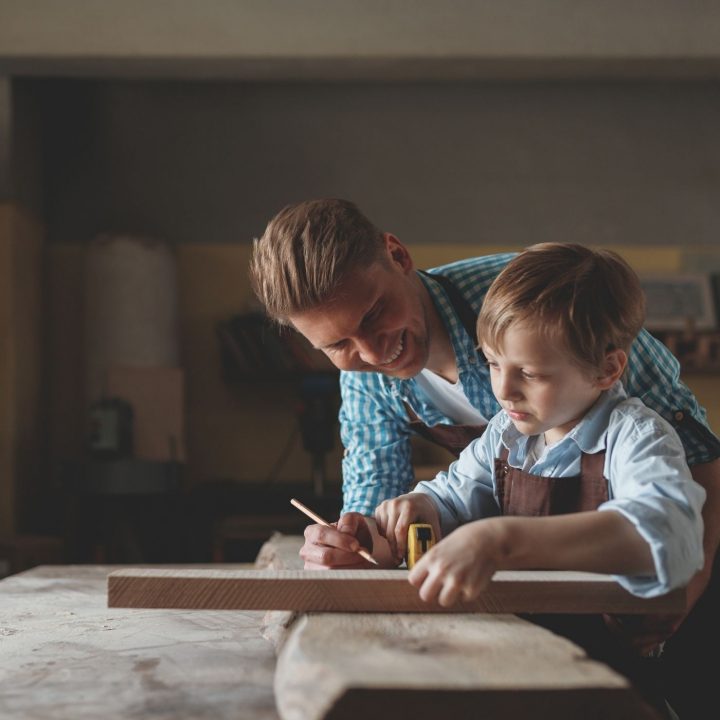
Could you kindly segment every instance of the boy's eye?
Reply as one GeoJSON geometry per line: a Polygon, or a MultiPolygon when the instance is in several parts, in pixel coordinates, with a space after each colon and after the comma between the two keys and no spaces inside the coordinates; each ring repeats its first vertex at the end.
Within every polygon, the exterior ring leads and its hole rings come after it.
{"type": "Polygon", "coordinates": [[[526,379],[533,380],[531,379],[535,379],[539,378],[537,374],[525,371],[522,371],[522,376],[526,379]]]}

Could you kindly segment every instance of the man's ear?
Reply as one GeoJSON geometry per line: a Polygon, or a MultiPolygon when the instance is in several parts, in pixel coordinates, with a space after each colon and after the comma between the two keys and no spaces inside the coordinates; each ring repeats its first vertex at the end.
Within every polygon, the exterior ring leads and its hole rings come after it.
{"type": "Polygon", "coordinates": [[[596,383],[600,389],[605,390],[610,388],[622,375],[627,365],[628,359],[626,352],[620,349],[615,349],[606,353],[602,369],[603,374],[596,378],[596,383]]]}
{"type": "Polygon", "coordinates": [[[389,233],[383,233],[383,238],[385,242],[385,249],[389,260],[392,266],[396,267],[407,273],[414,270],[414,264],[411,255],[405,246],[401,243],[397,237],[389,233]]]}

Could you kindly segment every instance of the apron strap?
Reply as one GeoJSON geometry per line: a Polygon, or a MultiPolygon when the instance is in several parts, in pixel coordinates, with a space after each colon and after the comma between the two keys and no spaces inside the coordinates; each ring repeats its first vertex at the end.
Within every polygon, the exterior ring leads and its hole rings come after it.
{"type": "Polygon", "coordinates": [[[423,270],[418,271],[429,278],[438,282],[445,291],[466,332],[476,348],[478,344],[476,328],[478,314],[462,294],[452,280],[446,276],[441,274],[432,274],[423,270]]]}

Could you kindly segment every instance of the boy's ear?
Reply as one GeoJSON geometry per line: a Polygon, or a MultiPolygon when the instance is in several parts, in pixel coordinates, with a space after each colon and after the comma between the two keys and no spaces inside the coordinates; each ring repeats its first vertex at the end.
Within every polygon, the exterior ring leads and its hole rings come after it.
{"type": "Polygon", "coordinates": [[[603,374],[598,377],[596,381],[599,388],[603,390],[609,389],[622,375],[627,365],[628,359],[627,354],[622,349],[614,349],[606,354],[602,370],[603,374]]]}

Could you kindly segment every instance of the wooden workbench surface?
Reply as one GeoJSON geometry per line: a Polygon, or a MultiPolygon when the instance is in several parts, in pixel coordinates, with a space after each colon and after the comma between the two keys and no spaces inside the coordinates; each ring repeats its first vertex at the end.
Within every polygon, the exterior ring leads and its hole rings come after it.
{"type": "Polygon", "coordinates": [[[275,667],[274,647],[261,636],[262,611],[108,610],[106,574],[119,566],[44,566],[0,581],[0,716],[5,720],[152,718],[156,720],[174,719],[241,720],[277,720],[272,686],[275,667]]]}

